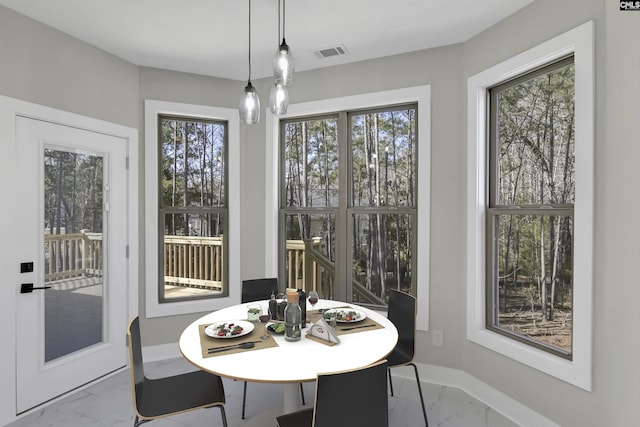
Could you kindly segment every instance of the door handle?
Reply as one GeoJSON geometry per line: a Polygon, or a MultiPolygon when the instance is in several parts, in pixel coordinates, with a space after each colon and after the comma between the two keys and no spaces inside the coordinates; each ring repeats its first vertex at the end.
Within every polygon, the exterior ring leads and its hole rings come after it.
{"type": "Polygon", "coordinates": [[[21,286],[20,293],[30,293],[34,291],[32,290],[43,290],[51,288],[51,286],[38,287],[34,287],[33,283],[23,283],[21,286]]]}

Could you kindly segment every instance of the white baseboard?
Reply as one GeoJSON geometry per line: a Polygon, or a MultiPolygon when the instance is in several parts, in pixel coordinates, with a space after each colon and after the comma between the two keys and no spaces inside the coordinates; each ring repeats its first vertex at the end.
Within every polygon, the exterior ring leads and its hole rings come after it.
{"type": "MultiPolygon", "coordinates": [[[[561,426],[510,397],[465,372],[461,370],[420,363],[416,363],[419,373],[421,382],[425,382],[445,386],[459,388],[519,425],[525,427],[559,427],[561,426]]],[[[392,370],[394,376],[405,378],[415,379],[412,368],[398,368],[392,370]]]]}
{"type": "MultiPolygon", "coordinates": [[[[560,427],[559,425],[510,397],[465,372],[461,370],[420,363],[416,363],[421,381],[444,386],[459,388],[519,425],[525,427],[560,427]]],[[[177,343],[149,346],[143,348],[143,355],[145,362],[157,361],[181,357],[177,343]]],[[[392,370],[393,376],[414,379],[413,369],[408,368],[400,368],[392,370]]]]}

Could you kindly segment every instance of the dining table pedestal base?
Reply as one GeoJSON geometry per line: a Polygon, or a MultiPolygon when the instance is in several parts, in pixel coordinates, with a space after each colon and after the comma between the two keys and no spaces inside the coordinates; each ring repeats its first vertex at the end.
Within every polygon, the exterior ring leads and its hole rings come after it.
{"type": "Polygon", "coordinates": [[[284,383],[284,402],[283,413],[285,414],[297,411],[300,407],[299,401],[300,387],[300,383],[284,383]]]}

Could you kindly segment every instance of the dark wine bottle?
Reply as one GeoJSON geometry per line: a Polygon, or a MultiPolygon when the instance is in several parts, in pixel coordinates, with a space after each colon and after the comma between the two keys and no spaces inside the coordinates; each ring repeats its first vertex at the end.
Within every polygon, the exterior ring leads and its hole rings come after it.
{"type": "Polygon", "coordinates": [[[306,295],[303,289],[298,289],[299,299],[299,304],[301,311],[301,322],[303,327],[305,327],[307,322],[306,311],[306,295]]]}

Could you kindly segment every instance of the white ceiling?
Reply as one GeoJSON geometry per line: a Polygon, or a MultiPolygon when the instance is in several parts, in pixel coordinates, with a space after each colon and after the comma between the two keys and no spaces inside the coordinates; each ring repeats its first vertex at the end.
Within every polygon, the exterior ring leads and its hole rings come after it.
{"type": "MultiPolygon", "coordinates": [[[[248,0],[0,0],[0,4],[87,42],[137,65],[167,69],[245,81],[248,76],[248,0]]],[[[534,0],[288,0],[286,4],[286,39],[296,60],[296,71],[308,70],[463,42],[527,5],[534,0]],[[315,55],[314,50],[343,45],[348,53],[344,56],[321,59],[315,55]]],[[[278,44],[278,0],[252,0],[252,80],[272,75],[271,61],[278,44]]]]}

